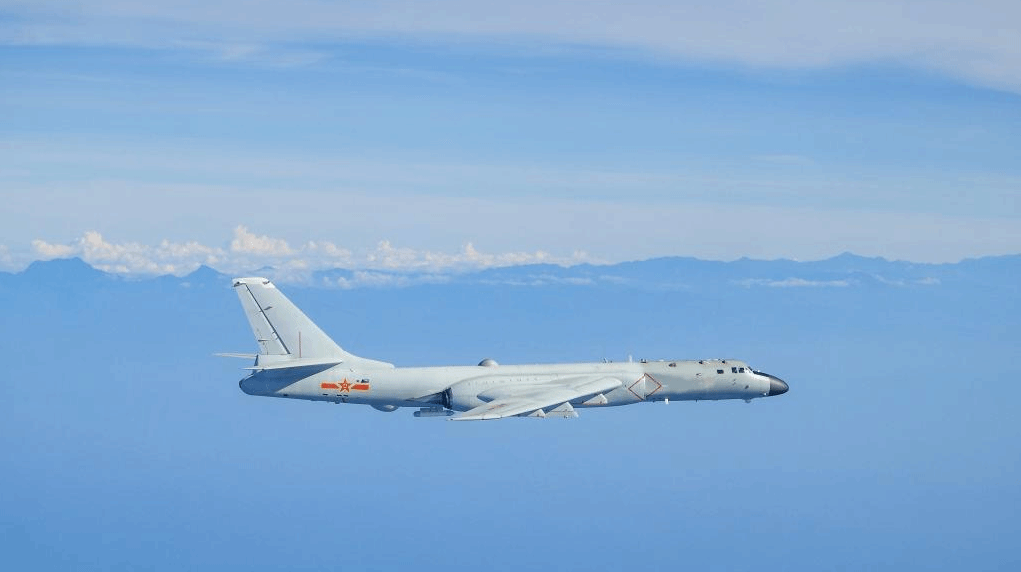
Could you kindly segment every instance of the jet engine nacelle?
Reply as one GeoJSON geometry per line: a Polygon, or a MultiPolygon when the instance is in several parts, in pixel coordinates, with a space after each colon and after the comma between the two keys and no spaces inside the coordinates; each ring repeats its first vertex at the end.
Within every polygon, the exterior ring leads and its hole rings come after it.
{"type": "Polygon", "coordinates": [[[499,383],[499,381],[494,379],[480,378],[466,380],[456,383],[448,388],[444,393],[443,405],[450,409],[461,411],[465,411],[481,405],[487,402],[478,398],[479,394],[499,383]]]}

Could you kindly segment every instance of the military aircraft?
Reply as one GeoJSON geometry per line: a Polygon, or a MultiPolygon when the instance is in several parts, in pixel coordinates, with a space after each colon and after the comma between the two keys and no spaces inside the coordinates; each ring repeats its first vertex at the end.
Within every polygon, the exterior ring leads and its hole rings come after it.
{"type": "Polygon", "coordinates": [[[367,405],[388,413],[402,407],[413,408],[415,417],[448,417],[452,420],[487,420],[511,417],[577,417],[576,408],[603,407],[672,400],[696,400],[751,399],[787,393],[788,385],[777,377],[753,369],[741,360],[722,359],[523,365],[501,365],[489,358],[475,366],[397,367],[389,363],[355,356],[341,348],[280,292],[270,280],[258,277],[237,278],[232,281],[260,348],[259,354],[218,354],[256,359],[249,375],[238,383],[243,392],[252,395],[367,405]]]}

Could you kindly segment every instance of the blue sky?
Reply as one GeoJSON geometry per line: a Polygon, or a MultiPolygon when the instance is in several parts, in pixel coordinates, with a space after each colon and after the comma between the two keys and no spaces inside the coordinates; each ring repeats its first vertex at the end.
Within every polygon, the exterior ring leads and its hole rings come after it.
{"type": "Polygon", "coordinates": [[[230,272],[271,264],[302,269],[336,266],[407,268],[528,262],[616,261],[667,255],[817,259],[844,251],[917,261],[941,261],[1021,251],[1018,197],[1021,192],[1021,53],[1010,25],[1021,17],[1013,3],[988,2],[959,8],[949,4],[832,2],[602,5],[564,2],[518,3],[513,7],[454,2],[429,4],[394,1],[366,7],[318,2],[241,4],[111,3],[86,9],[59,2],[9,3],[1,9],[0,136],[0,266],[11,271],[39,258],[78,255],[101,268],[126,273],[188,272],[204,262],[230,272]]]}

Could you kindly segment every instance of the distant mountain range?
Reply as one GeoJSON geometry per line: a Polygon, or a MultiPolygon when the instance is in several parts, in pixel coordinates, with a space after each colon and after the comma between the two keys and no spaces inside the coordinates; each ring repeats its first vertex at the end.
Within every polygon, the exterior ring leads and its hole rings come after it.
{"type": "MultiPolygon", "coordinates": [[[[932,264],[864,257],[846,253],[826,260],[805,262],[789,260],[754,260],[745,258],[728,262],[703,260],[686,257],[668,257],[606,265],[584,264],[566,267],[544,264],[494,268],[465,272],[444,271],[438,272],[334,269],[314,272],[309,279],[292,285],[321,288],[389,288],[433,284],[522,286],[570,286],[618,289],[671,290],[734,288],[790,288],[929,287],[951,283],[1011,285],[1021,276],[1021,255],[998,256],[964,260],[956,263],[932,264]]],[[[34,284],[73,281],[78,283],[154,281],[184,286],[222,285],[232,277],[207,266],[202,266],[186,276],[130,277],[103,272],[76,258],[34,262],[20,273],[0,273],[0,288],[34,284]]],[[[250,273],[277,279],[275,268],[262,268],[250,273]]]]}

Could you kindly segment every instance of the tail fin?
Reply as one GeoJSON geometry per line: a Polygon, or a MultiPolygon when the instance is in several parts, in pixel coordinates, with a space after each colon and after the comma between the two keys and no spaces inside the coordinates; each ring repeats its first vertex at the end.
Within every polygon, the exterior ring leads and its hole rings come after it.
{"type": "Polygon", "coordinates": [[[275,356],[269,362],[279,362],[295,360],[345,363],[353,367],[392,367],[392,365],[355,356],[343,350],[298,308],[280,292],[270,280],[257,277],[235,278],[233,284],[260,347],[260,356],[275,356]]]}

